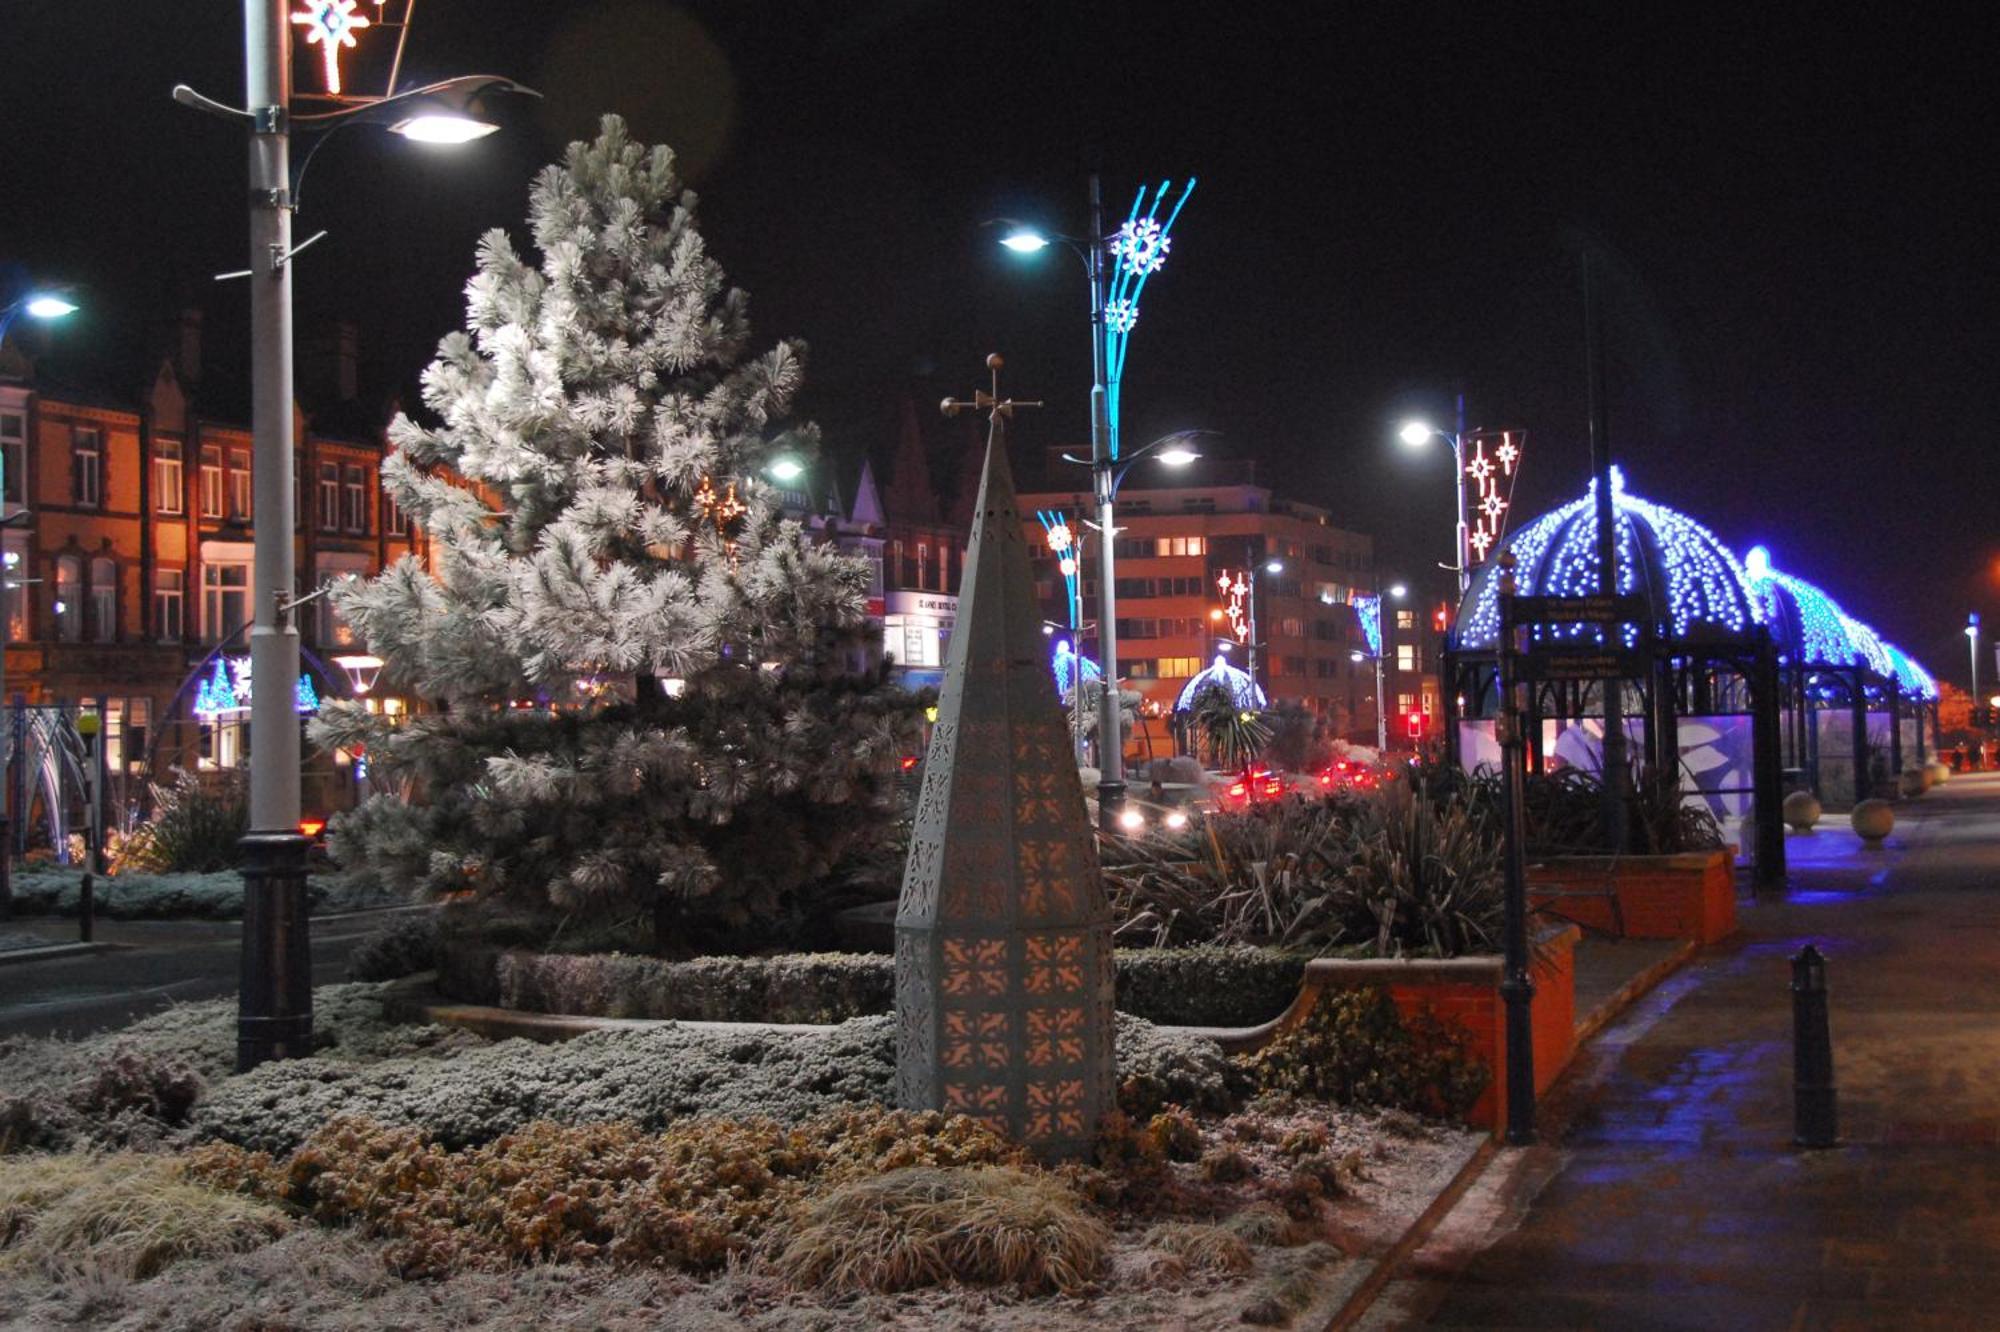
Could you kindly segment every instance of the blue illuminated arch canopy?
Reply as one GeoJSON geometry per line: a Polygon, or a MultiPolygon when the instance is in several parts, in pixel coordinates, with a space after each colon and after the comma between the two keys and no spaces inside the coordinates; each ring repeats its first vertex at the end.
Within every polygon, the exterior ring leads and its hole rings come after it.
{"type": "Polygon", "coordinates": [[[1212,665],[1190,678],[1177,696],[1173,711],[1180,712],[1191,710],[1194,701],[1204,689],[1212,685],[1221,686],[1240,709],[1263,710],[1267,705],[1266,695],[1246,671],[1232,666],[1223,655],[1217,654],[1212,665]]]}

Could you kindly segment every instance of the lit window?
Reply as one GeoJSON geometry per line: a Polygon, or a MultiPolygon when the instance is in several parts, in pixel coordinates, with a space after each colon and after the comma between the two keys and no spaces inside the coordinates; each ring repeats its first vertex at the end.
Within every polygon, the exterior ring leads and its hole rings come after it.
{"type": "Polygon", "coordinates": [[[90,566],[90,596],[89,636],[96,642],[114,642],[118,639],[117,594],[118,567],[111,558],[99,557],[92,560],[90,566]]]}
{"type": "Polygon", "coordinates": [[[407,536],[410,532],[410,521],[407,514],[389,493],[385,491],[382,500],[384,529],[390,536],[407,536]]]}
{"type": "Polygon", "coordinates": [[[243,450],[231,450],[229,456],[229,516],[234,520],[244,520],[252,515],[252,490],[250,454],[243,450]]]}
{"type": "Polygon", "coordinates": [[[4,499],[9,502],[24,503],[26,475],[26,421],[24,415],[14,412],[0,412],[0,472],[4,475],[4,499]]]}
{"type": "Polygon", "coordinates": [[[184,508],[184,472],[183,445],[176,441],[163,441],[156,445],[154,461],[155,508],[161,514],[181,514],[184,508]]]}
{"type": "Polygon", "coordinates": [[[317,491],[317,519],[319,528],[324,531],[336,531],[339,526],[340,478],[338,465],[331,463],[321,463],[318,468],[317,491]]]}
{"type": "Polygon", "coordinates": [[[1412,644],[1398,644],[1396,650],[1396,669],[1400,671],[1414,671],[1418,669],[1417,647],[1412,644]]]}
{"type": "Polygon", "coordinates": [[[1399,609],[1396,613],[1396,628],[1408,630],[1415,628],[1415,612],[1411,609],[1399,609]]]}
{"type": "Polygon", "coordinates": [[[153,619],[155,634],[163,642],[176,642],[182,638],[184,631],[184,610],[185,572],[179,569],[157,569],[155,573],[153,595],[153,619]]]}
{"type": "Polygon", "coordinates": [[[82,564],[78,556],[64,555],[57,559],[57,574],[52,608],[56,627],[56,636],[60,641],[75,642],[81,639],[83,608],[81,604],[82,590],[82,564]]]}
{"type": "Polygon", "coordinates": [[[344,470],[343,503],[343,526],[348,532],[365,533],[368,529],[367,494],[367,473],[363,467],[356,465],[347,465],[344,470]]]}
{"type": "Polygon", "coordinates": [[[224,483],[220,449],[213,446],[203,446],[200,456],[200,512],[204,518],[221,518],[224,511],[224,483]]]}
{"type": "Polygon", "coordinates": [[[97,427],[72,426],[72,503],[82,507],[99,507],[102,499],[103,433],[97,427]]]}
{"type": "Polygon", "coordinates": [[[206,563],[202,570],[203,596],[203,630],[209,642],[219,642],[234,635],[247,621],[249,586],[249,567],[247,563],[206,563]]]}

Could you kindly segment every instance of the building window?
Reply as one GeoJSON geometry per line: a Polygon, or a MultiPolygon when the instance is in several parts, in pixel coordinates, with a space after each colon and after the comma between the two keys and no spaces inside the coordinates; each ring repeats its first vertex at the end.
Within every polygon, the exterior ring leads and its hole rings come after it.
{"type": "Polygon", "coordinates": [[[916,545],[917,586],[922,590],[935,590],[930,580],[931,569],[930,562],[930,545],[921,542],[916,545]]]}
{"type": "Polygon", "coordinates": [[[231,450],[229,454],[229,515],[234,520],[244,520],[250,518],[252,511],[252,487],[249,452],[241,450],[231,450]]]}
{"type": "Polygon", "coordinates": [[[213,446],[203,446],[200,455],[200,514],[206,518],[222,518],[224,511],[224,481],[220,448],[213,446]]]}
{"type": "Polygon", "coordinates": [[[23,504],[26,491],[26,417],[18,412],[0,412],[0,473],[4,473],[4,500],[23,504]]]}
{"type": "Polygon", "coordinates": [[[384,529],[390,536],[408,536],[410,532],[410,520],[391,494],[385,491],[382,500],[384,529]]]}
{"type": "Polygon", "coordinates": [[[114,560],[107,557],[97,557],[90,562],[89,615],[89,633],[92,640],[98,642],[115,642],[118,637],[118,567],[114,560]]]}
{"type": "Polygon", "coordinates": [[[1116,621],[1117,633],[1120,639],[1151,639],[1159,636],[1158,621],[1151,618],[1131,618],[1116,621]]]}
{"type": "Polygon", "coordinates": [[[339,467],[332,463],[321,463],[317,470],[316,499],[316,515],[319,528],[324,531],[337,531],[339,524],[339,467]]]}
{"type": "Polygon", "coordinates": [[[25,589],[23,571],[27,566],[27,536],[23,533],[9,529],[5,534],[4,567],[0,572],[4,582],[5,624],[6,641],[26,641],[29,636],[29,596],[25,589]]]}
{"type": "Polygon", "coordinates": [[[1416,696],[1411,693],[1400,693],[1397,695],[1398,701],[1398,713],[1406,715],[1416,709],[1416,696]]]}
{"type": "Polygon", "coordinates": [[[72,502],[81,507],[99,507],[102,499],[103,431],[96,427],[73,426],[71,432],[72,454],[72,502]]]}
{"type": "Polygon", "coordinates": [[[82,564],[80,558],[72,555],[65,555],[58,558],[53,602],[56,636],[61,642],[80,642],[82,635],[82,564]]]}
{"type": "Polygon", "coordinates": [[[343,526],[349,532],[364,533],[368,531],[367,494],[367,473],[363,467],[356,465],[347,465],[344,470],[343,507],[343,526]]]}
{"type": "Polygon", "coordinates": [[[1289,656],[1280,660],[1278,674],[1288,677],[1298,677],[1303,678],[1307,673],[1307,667],[1306,658],[1289,656]]]}
{"type": "Polygon", "coordinates": [[[1397,609],[1395,622],[1397,629],[1408,630],[1415,628],[1415,613],[1413,609],[1397,609]]]}
{"type": "Polygon", "coordinates": [[[1155,557],[1191,557],[1206,555],[1206,538],[1195,536],[1193,537],[1161,537],[1155,539],[1153,553],[1155,557]]]}
{"type": "Polygon", "coordinates": [[[155,508],[161,514],[179,514],[183,512],[184,500],[184,475],[183,444],[172,441],[163,441],[156,445],[154,461],[155,508]]]}
{"type": "Polygon", "coordinates": [[[156,635],[161,641],[176,642],[182,638],[184,631],[184,608],[185,572],[179,569],[159,569],[155,572],[153,596],[153,621],[156,635]]]}
{"type": "Polygon", "coordinates": [[[937,589],[942,592],[950,592],[954,586],[949,575],[954,549],[950,542],[940,542],[937,553],[937,589]]]}
{"type": "Polygon", "coordinates": [[[1396,669],[1400,671],[1414,671],[1418,669],[1418,661],[1416,645],[1411,644],[1399,644],[1396,648],[1396,669]]]}
{"type": "Polygon", "coordinates": [[[1279,622],[1279,632],[1281,637],[1300,638],[1304,636],[1304,623],[1299,617],[1282,617],[1279,622]]]}
{"type": "Polygon", "coordinates": [[[1157,679],[1179,679],[1192,677],[1202,669],[1202,662],[1199,657],[1164,657],[1157,660],[1157,679]]]}
{"type": "Polygon", "coordinates": [[[203,630],[208,642],[219,642],[234,635],[247,621],[249,586],[249,566],[245,563],[206,563],[202,571],[203,597],[203,630]]]}

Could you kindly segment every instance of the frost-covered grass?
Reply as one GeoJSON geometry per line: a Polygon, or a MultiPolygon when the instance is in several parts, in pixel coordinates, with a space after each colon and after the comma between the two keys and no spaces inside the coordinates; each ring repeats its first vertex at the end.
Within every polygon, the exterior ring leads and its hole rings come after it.
{"type": "MultiPolygon", "coordinates": [[[[208,873],[151,873],[132,871],[111,876],[96,875],[93,889],[95,913],[112,919],[236,919],[242,916],[244,888],[240,872],[233,870],[208,873]]],[[[80,910],[82,870],[75,867],[38,866],[16,868],[12,877],[13,909],[20,915],[78,916],[80,910]]],[[[325,913],[404,904],[403,899],[379,888],[351,886],[336,874],[310,877],[308,890],[314,912],[325,913]]]]}
{"type": "MultiPolygon", "coordinates": [[[[481,1143],[540,1119],[577,1123],[623,1120],[652,1131],[691,1116],[764,1117],[789,1125],[841,1106],[888,1103],[895,1083],[893,1018],[861,1018],[813,1032],[717,1031],[678,1026],[594,1033],[551,1046],[518,1039],[492,1043],[458,1030],[388,1021],[379,984],[322,986],[315,994],[316,1055],[234,1075],[236,1005],[229,999],[178,1006],[117,1033],[75,1042],[24,1038],[0,1039],[0,1145],[55,1147],[220,1140],[271,1151],[288,1151],[336,1116],[363,1116],[385,1125],[416,1127],[451,1147],[481,1143]]],[[[1241,1082],[1215,1043],[1172,1034],[1123,1015],[1116,1035],[1124,1104],[1146,1114],[1167,1102],[1226,1110],[1241,1082]]]]}

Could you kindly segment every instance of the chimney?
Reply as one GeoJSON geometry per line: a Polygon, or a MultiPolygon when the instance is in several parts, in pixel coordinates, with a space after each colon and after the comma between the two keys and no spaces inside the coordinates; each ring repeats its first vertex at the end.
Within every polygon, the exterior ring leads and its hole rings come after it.
{"type": "Polygon", "coordinates": [[[174,324],[171,355],[175,370],[185,387],[191,389],[199,384],[202,376],[202,335],[203,313],[199,308],[189,306],[182,309],[174,324]]]}
{"type": "Polygon", "coordinates": [[[336,402],[348,402],[357,398],[358,344],[358,329],[352,322],[342,320],[334,324],[332,338],[332,385],[336,402]]]}

